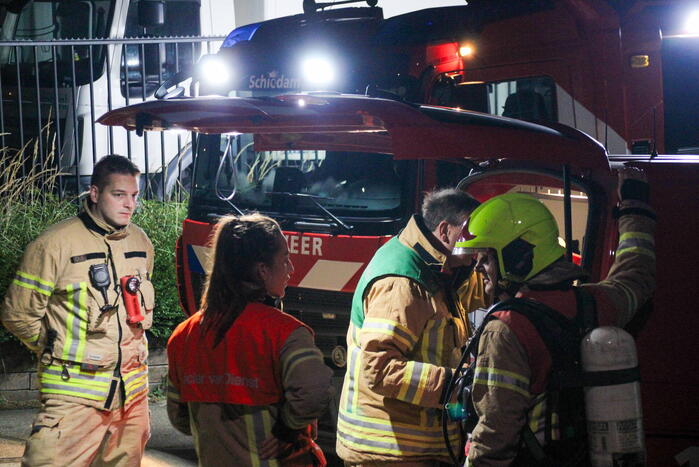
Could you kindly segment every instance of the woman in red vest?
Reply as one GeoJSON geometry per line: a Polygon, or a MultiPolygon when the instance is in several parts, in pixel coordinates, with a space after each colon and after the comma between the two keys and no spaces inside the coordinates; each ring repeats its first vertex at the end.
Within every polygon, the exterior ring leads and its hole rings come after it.
{"type": "Polygon", "coordinates": [[[315,345],[312,331],[303,323],[276,308],[262,304],[268,297],[282,298],[293,269],[286,241],[277,222],[259,214],[225,217],[218,222],[213,239],[213,266],[205,286],[200,310],[177,327],[168,342],[169,382],[167,402],[169,418],[178,431],[193,435],[200,466],[222,465],[299,466],[326,465],[322,453],[310,437],[311,427],[327,406],[332,393],[331,370],[324,365],[322,355],[315,345]]]}

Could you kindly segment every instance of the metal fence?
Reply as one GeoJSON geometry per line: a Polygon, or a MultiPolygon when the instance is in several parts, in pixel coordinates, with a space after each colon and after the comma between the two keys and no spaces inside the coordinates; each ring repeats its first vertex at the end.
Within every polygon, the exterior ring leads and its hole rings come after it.
{"type": "Polygon", "coordinates": [[[0,41],[0,144],[2,148],[0,174],[3,184],[9,176],[21,177],[60,172],[55,189],[59,197],[74,196],[87,187],[94,163],[105,154],[123,154],[139,166],[142,172],[142,188],[145,197],[161,199],[179,194],[182,183],[188,183],[192,155],[191,134],[164,133],[139,137],[124,129],[96,125],[95,120],[111,109],[151,99],[159,86],[176,73],[193,67],[201,55],[216,52],[224,37],[159,38],[35,41],[0,41]]]}

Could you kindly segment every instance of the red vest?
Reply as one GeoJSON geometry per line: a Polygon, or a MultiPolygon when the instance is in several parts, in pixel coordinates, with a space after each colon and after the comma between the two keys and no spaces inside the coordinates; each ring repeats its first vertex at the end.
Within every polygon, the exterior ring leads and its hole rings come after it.
{"type": "MultiPolygon", "coordinates": [[[[525,317],[519,313],[508,311],[498,311],[494,313],[502,322],[506,324],[515,335],[527,354],[531,371],[530,390],[535,395],[544,392],[548,383],[548,379],[552,361],[546,346],[533,324],[525,317]]],[[[578,312],[576,297],[573,289],[559,291],[555,290],[549,291],[529,291],[523,294],[523,298],[530,298],[546,305],[569,319],[575,317],[578,312]]],[[[599,326],[616,325],[618,312],[601,289],[592,286],[586,288],[595,299],[598,323],[599,326]]]]}
{"type": "Polygon", "coordinates": [[[171,380],[179,389],[181,402],[202,402],[250,405],[267,405],[282,401],[283,395],[280,355],[283,346],[290,334],[305,324],[275,308],[258,303],[250,303],[235,321],[219,345],[213,349],[214,332],[202,333],[202,312],[196,313],[177,327],[168,342],[168,352],[171,380]]]}

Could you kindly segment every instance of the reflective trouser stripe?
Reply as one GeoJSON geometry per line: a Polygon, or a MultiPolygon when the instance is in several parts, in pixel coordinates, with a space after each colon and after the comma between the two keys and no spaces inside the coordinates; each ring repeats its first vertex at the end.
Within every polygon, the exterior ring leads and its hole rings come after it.
{"type": "Polygon", "coordinates": [[[474,373],[474,386],[480,384],[491,387],[498,387],[511,390],[530,398],[529,387],[529,379],[521,375],[509,371],[488,367],[481,367],[477,366],[474,373]]]}
{"type": "Polygon", "coordinates": [[[64,370],[68,372],[69,378],[64,379],[63,373],[64,371],[63,367],[59,365],[51,365],[40,369],[39,381],[41,394],[59,394],[85,398],[98,401],[102,401],[106,400],[110,388],[110,384],[112,380],[111,371],[92,372],[80,370],[78,367],[68,367],[64,370]]]}
{"type": "Polygon", "coordinates": [[[125,404],[129,403],[141,394],[147,391],[148,387],[148,369],[146,365],[142,365],[138,368],[123,375],[123,379],[125,392],[125,404]]]}
{"type": "Polygon", "coordinates": [[[272,425],[271,417],[268,409],[251,409],[255,412],[243,414],[243,418],[245,425],[247,435],[248,447],[250,454],[250,464],[254,467],[279,467],[279,462],[274,459],[263,460],[259,458],[258,447],[271,433],[272,425]]]}
{"type": "Polygon", "coordinates": [[[49,296],[52,294],[55,284],[49,281],[44,280],[38,277],[19,271],[18,270],[15,277],[13,280],[13,284],[32,290],[34,290],[44,295],[49,296]]]}
{"type": "MultiPolygon", "coordinates": [[[[345,444],[360,450],[381,454],[404,455],[425,455],[448,456],[446,450],[440,425],[428,428],[395,423],[385,420],[359,416],[341,410],[339,414],[337,437],[345,444]]],[[[451,423],[449,430],[449,437],[452,445],[458,445],[459,441],[458,427],[451,423]]]]}
{"type": "Polygon", "coordinates": [[[66,335],[62,355],[62,360],[82,362],[86,342],[87,324],[88,320],[86,303],[87,297],[87,285],[84,281],[76,284],[71,284],[66,287],[67,296],[66,303],[66,308],[71,311],[67,313],[66,324],[66,335]]]}

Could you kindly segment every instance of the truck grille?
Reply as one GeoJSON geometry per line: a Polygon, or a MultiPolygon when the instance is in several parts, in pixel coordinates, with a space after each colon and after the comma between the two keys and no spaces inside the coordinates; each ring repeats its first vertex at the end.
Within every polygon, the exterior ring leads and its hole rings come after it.
{"type": "Polygon", "coordinates": [[[352,293],[335,292],[292,287],[288,287],[283,302],[283,310],[306,324],[314,330],[316,344],[323,353],[324,357],[331,362],[332,351],[336,346],[346,347],[346,335],[349,323],[352,297],[352,293]]]}

